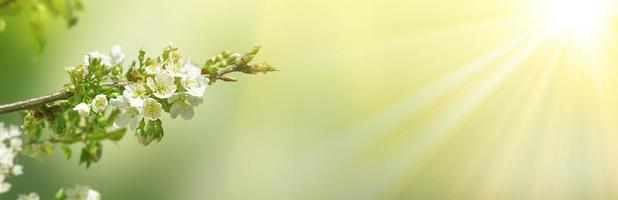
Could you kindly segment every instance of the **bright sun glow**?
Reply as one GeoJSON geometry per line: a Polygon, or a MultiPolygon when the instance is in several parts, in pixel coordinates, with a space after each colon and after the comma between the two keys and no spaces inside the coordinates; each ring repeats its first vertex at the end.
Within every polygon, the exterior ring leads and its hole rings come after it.
{"type": "Polygon", "coordinates": [[[545,17],[546,22],[549,28],[553,31],[564,33],[589,33],[600,27],[604,26],[606,18],[609,13],[611,6],[609,2],[605,0],[550,0],[545,5],[541,5],[543,14],[545,17]]]}

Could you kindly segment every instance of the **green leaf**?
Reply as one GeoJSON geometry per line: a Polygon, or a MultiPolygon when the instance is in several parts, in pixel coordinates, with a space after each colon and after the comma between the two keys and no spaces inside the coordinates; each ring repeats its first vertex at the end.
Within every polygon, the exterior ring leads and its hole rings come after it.
{"type": "Polygon", "coordinates": [[[123,128],[119,129],[116,130],[112,131],[111,131],[107,133],[107,138],[113,141],[118,141],[122,139],[126,133],[127,132],[127,128],[123,128]]]}
{"type": "Polygon", "coordinates": [[[81,0],[74,0],[72,1],[74,8],[78,11],[83,11],[84,9],[83,2],[82,4],[81,0]]]}
{"type": "Polygon", "coordinates": [[[145,129],[145,119],[142,119],[139,123],[139,125],[135,132],[135,135],[138,140],[141,144],[145,146],[149,145],[152,141],[148,136],[145,129]]]}
{"type": "Polygon", "coordinates": [[[43,143],[41,147],[42,147],[42,149],[46,154],[51,155],[53,153],[54,145],[53,143],[45,142],[47,143],[43,143]]]}
{"type": "Polygon", "coordinates": [[[60,190],[56,192],[54,199],[55,200],[67,200],[67,197],[64,191],[64,189],[60,189],[60,190]]]}
{"type": "Polygon", "coordinates": [[[88,138],[90,141],[98,141],[103,139],[107,136],[106,135],[104,130],[97,130],[97,131],[91,134],[90,135],[88,138]]]}
{"type": "Polygon", "coordinates": [[[53,132],[57,134],[63,134],[66,129],[66,123],[65,119],[63,115],[58,115],[54,120],[52,125],[51,127],[53,132]]]}
{"type": "Polygon", "coordinates": [[[46,37],[47,33],[47,29],[46,27],[48,23],[46,19],[50,17],[50,13],[44,4],[34,4],[32,9],[30,9],[28,13],[29,23],[29,27],[30,25],[32,39],[34,40],[34,48],[39,54],[45,46],[47,41],[46,37]]]}
{"type": "Polygon", "coordinates": [[[90,165],[89,162],[89,155],[88,151],[86,147],[82,148],[80,156],[80,163],[79,161],[80,165],[82,163],[86,163],[87,167],[90,165]]]}
{"type": "Polygon", "coordinates": [[[63,152],[67,159],[70,159],[72,155],[72,151],[69,145],[61,145],[61,148],[63,152]]]}
{"type": "Polygon", "coordinates": [[[101,143],[97,141],[98,142],[90,142],[86,144],[86,146],[82,148],[80,159],[80,164],[82,163],[86,163],[86,167],[89,168],[90,165],[95,162],[99,161],[102,155],[102,145],[101,143]]]}
{"type": "MultiPolygon", "coordinates": [[[[108,126],[113,124],[114,121],[118,118],[121,113],[122,112],[118,109],[114,109],[107,118],[107,122],[109,123],[108,126]]],[[[117,96],[119,95],[115,95],[113,96],[117,96]]]]}

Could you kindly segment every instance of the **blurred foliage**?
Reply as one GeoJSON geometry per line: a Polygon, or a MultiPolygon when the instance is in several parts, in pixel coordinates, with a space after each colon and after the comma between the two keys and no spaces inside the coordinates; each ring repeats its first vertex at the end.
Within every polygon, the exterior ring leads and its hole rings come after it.
{"type": "Polygon", "coordinates": [[[50,21],[60,17],[66,21],[68,28],[73,26],[78,22],[77,13],[83,10],[83,6],[80,0],[0,0],[0,32],[10,27],[10,23],[8,26],[5,18],[14,16],[17,17],[22,17],[26,19],[30,30],[29,33],[33,41],[33,46],[37,52],[41,52],[46,44],[47,27],[50,21]]]}

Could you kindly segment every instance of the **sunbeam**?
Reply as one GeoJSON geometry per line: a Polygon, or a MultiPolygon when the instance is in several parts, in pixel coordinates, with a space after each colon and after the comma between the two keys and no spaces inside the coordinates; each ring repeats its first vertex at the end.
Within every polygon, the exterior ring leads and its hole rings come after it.
{"type": "MultiPolygon", "coordinates": [[[[330,142],[320,146],[319,150],[308,159],[308,163],[321,163],[325,162],[330,163],[329,167],[315,172],[319,175],[311,176],[315,178],[326,176],[331,176],[339,172],[340,168],[334,168],[331,166],[339,166],[343,168],[378,141],[385,136],[403,126],[411,119],[412,119],[439,99],[444,97],[475,75],[489,67],[495,62],[512,52],[517,50],[520,46],[531,43],[532,39],[538,36],[539,28],[531,28],[531,29],[500,45],[489,51],[485,54],[465,65],[464,65],[419,89],[358,123],[355,123],[347,129],[342,131],[329,140],[330,142]],[[335,153],[323,152],[334,148],[339,150],[335,153]],[[324,157],[325,154],[329,154],[329,157],[324,157]]],[[[307,180],[307,184],[313,181],[307,180]]]]}
{"type": "MultiPolygon", "coordinates": [[[[422,155],[424,151],[428,150],[442,134],[475,106],[484,98],[525,59],[545,40],[545,34],[533,28],[534,31],[529,32],[491,52],[472,63],[467,65],[420,90],[389,109],[384,114],[390,113],[388,124],[393,129],[384,129],[378,130],[369,128],[367,129],[354,131],[355,137],[363,136],[359,133],[368,133],[381,135],[393,132],[413,118],[415,114],[428,107],[446,94],[452,93],[452,89],[459,87],[463,83],[469,81],[470,77],[476,75],[488,67],[494,66],[497,61],[511,51],[517,53],[512,57],[508,58],[508,62],[499,65],[489,77],[480,83],[463,97],[461,101],[457,101],[447,108],[440,117],[434,119],[421,130],[414,130],[415,134],[405,134],[409,136],[414,136],[414,139],[405,139],[400,141],[407,144],[397,146],[405,149],[397,149],[398,153],[380,158],[386,165],[380,165],[381,172],[378,177],[372,177],[373,182],[367,183],[372,185],[371,189],[366,189],[356,195],[371,198],[386,195],[386,191],[393,192],[388,187],[395,188],[401,181],[401,176],[414,164],[417,157],[422,155]],[[398,120],[393,123],[392,118],[398,120]],[[533,39],[529,40],[530,35],[533,39]]],[[[367,153],[367,146],[360,145],[353,154],[361,155],[367,153]]],[[[375,126],[380,121],[370,117],[369,126],[360,126],[365,128],[375,126]]],[[[364,184],[360,183],[347,189],[354,190],[358,188],[367,188],[364,184]]],[[[366,145],[373,146],[370,141],[380,138],[371,137],[366,145]]],[[[379,127],[385,127],[383,123],[379,127]]]]}
{"type": "MultiPolygon", "coordinates": [[[[379,185],[397,185],[401,186],[404,181],[401,176],[415,164],[415,161],[434,145],[438,139],[445,136],[442,135],[464,115],[474,109],[482,99],[487,97],[505,78],[509,76],[511,71],[518,67],[529,55],[545,41],[546,37],[546,33],[536,33],[538,34],[534,40],[527,44],[505,63],[499,64],[497,70],[488,77],[478,84],[472,90],[465,93],[463,97],[454,102],[442,111],[440,116],[431,120],[432,121],[419,130],[412,130],[416,136],[410,139],[403,139],[403,141],[407,141],[407,145],[401,145],[402,149],[396,150],[401,153],[397,159],[392,159],[393,162],[389,163],[388,168],[384,169],[384,173],[380,179],[384,184],[379,185]]],[[[387,188],[381,188],[375,192],[389,191],[387,188]]]]}

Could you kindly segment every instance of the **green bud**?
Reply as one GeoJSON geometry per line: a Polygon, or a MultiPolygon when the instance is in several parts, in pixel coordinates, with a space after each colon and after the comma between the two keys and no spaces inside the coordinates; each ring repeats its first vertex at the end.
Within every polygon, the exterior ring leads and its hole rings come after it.
{"type": "Polygon", "coordinates": [[[240,59],[242,56],[239,54],[233,54],[228,57],[227,57],[226,61],[228,64],[229,65],[233,65],[237,64],[240,59]]]}
{"type": "Polygon", "coordinates": [[[148,121],[147,125],[143,119],[140,123],[140,125],[136,131],[135,134],[138,139],[139,142],[145,146],[149,145],[152,141],[160,141],[164,135],[162,126],[160,125],[162,124],[161,120],[152,121],[148,121]]]}
{"type": "Polygon", "coordinates": [[[218,54],[220,55],[215,56],[215,60],[216,62],[220,62],[224,60],[224,58],[222,54],[218,54]]]}
{"type": "Polygon", "coordinates": [[[231,54],[232,53],[226,50],[224,51],[222,51],[221,54],[223,58],[226,58],[230,56],[231,54]]]}
{"type": "Polygon", "coordinates": [[[248,53],[245,54],[240,60],[240,64],[246,64],[253,60],[253,59],[255,56],[259,51],[261,47],[262,46],[257,46],[253,48],[253,50],[248,53]]]}
{"type": "Polygon", "coordinates": [[[263,73],[278,71],[279,70],[275,68],[271,65],[267,63],[258,63],[260,64],[255,64],[250,67],[249,72],[250,74],[263,73]]]}
{"type": "Polygon", "coordinates": [[[166,60],[172,56],[172,54],[171,53],[176,51],[179,49],[171,44],[169,44],[164,50],[162,56],[163,59],[166,60]]]}
{"type": "Polygon", "coordinates": [[[255,55],[260,51],[261,47],[262,46],[257,45],[259,46],[255,46],[252,50],[252,51],[247,54],[255,55]]]}
{"type": "Polygon", "coordinates": [[[141,48],[138,53],[138,59],[140,63],[144,63],[143,62],[146,52],[144,48],[141,48]]]}
{"type": "Polygon", "coordinates": [[[112,71],[111,71],[114,76],[118,76],[121,75],[123,70],[121,66],[119,65],[115,65],[112,69],[112,71]]]}

